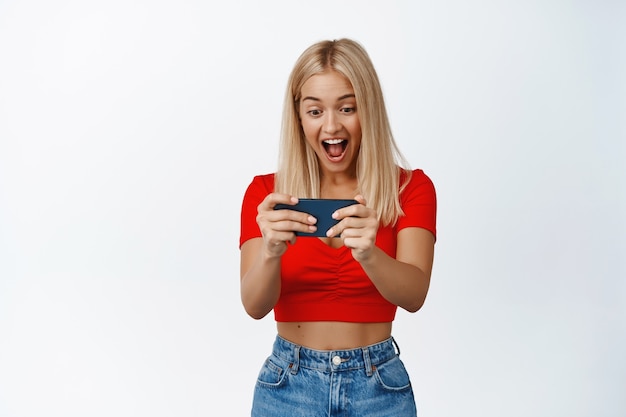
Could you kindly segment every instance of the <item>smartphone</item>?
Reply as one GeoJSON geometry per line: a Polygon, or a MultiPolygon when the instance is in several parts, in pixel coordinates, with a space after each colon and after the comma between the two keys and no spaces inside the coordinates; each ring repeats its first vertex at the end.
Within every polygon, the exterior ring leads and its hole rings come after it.
{"type": "Polygon", "coordinates": [[[307,232],[296,232],[296,236],[307,236],[326,237],[326,231],[339,222],[331,217],[336,210],[355,204],[359,203],[355,200],[329,199],[299,199],[298,203],[294,205],[282,204],[277,204],[274,208],[275,210],[284,209],[288,209],[306,213],[311,215],[317,219],[317,230],[311,233],[307,232]]]}

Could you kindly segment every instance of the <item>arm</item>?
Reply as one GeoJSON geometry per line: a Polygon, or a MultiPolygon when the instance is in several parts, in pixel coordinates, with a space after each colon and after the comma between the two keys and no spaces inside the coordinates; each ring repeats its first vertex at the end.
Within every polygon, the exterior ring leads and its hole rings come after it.
{"type": "Polygon", "coordinates": [[[280,296],[281,285],[280,281],[281,257],[288,248],[287,243],[295,243],[296,236],[294,231],[311,232],[315,230],[315,219],[307,214],[289,210],[274,210],[274,206],[279,203],[290,204],[296,204],[298,199],[282,194],[270,193],[258,207],[256,220],[263,238],[253,238],[246,241],[241,247],[240,270],[240,288],[242,304],[249,315],[256,319],[261,319],[271,311],[280,296]]]}
{"type": "Polygon", "coordinates": [[[240,271],[241,271],[240,288],[242,303],[247,313],[252,317],[259,320],[269,313],[278,300],[280,293],[281,286],[280,281],[280,255],[276,256],[268,255],[263,249],[263,238],[254,238],[245,242],[241,248],[240,271]]]}
{"type": "Polygon", "coordinates": [[[415,312],[421,308],[428,292],[433,261],[434,251],[434,238],[431,232],[420,228],[410,227],[401,230],[398,234],[396,259],[392,258],[379,248],[375,246],[367,256],[363,256],[359,262],[378,290],[388,301],[399,306],[408,311],[415,312]]]}
{"type": "Polygon", "coordinates": [[[328,236],[335,236],[341,234],[344,245],[352,249],[352,255],[361,265],[382,296],[392,303],[412,312],[419,310],[425,301],[429,286],[434,254],[434,237],[430,231],[416,227],[407,227],[398,232],[396,258],[391,257],[375,245],[376,235],[379,224],[375,211],[365,206],[365,202],[362,196],[355,197],[361,204],[348,207],[337,211],[336,218],[342,220],[328,232],[328,236]]]}

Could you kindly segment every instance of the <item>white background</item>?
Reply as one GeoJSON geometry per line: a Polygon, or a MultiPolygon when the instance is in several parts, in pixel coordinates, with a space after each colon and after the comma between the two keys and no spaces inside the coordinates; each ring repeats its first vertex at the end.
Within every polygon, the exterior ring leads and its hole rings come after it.
{"type": "Polygon", "coordinates": [[[414,315],[399,311],[394,332],[411,375],[421,417],[492,416],[622,416],[626,414],[626,94],[626,3],[617,1],[314,1],[51,1],[0,1],[0,417],[62,416],[248,416],[255,378],[276,334],[272,315],[258,322],[246,316],[239,299],[238,243],[240,198],[253,175],[275,170],[282,101],[287,77],[297,56],[313,42],[346,36],[360,41],[369,52],[381,77],[395,137],[413,167],[423,168],[436,184],[439,199],[438,238],[431,290],[424,308],[414,315]]]}

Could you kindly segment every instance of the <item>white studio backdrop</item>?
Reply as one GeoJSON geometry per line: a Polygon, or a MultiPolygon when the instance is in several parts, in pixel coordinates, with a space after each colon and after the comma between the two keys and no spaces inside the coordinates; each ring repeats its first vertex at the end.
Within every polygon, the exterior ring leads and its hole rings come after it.
{"type": "Polygon", "coordinates": [[[185,1],[4,1],[0,1],[0,417],[69,416],[248,416],[256,373],[270,350],[275,330],[272,315],[258,322],[246,316],[239,299],[238,238],[241,197],[252,176],[275,170],[282,101],[287,77],[297,56],[314,41],[343,37],[355,38],[368,49],[381,78],[396,140],[413,167],[423,168],[436,184],[439,201],[439,232],[431,290],[424,308],[415,315],[399,311],[394,332],[413,381],[420,417],[482,416],[620,417],[626,414],[626,167],[626,92],[626,3],[618,1],[409,1],[227,2],[185,1]]]}

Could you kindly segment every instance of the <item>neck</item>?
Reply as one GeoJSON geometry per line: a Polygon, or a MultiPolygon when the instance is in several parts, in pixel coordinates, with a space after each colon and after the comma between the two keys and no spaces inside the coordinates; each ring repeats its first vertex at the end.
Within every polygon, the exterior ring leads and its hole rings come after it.
{"type": "Polygon", "coordinates": [[[320,193],[322,198],[337,199],[352,199],[357,193],[358,183],[356,175],[341,173],[332,173],[330,174],[326,173],[322,175],[320,183],[320,193]]]}

